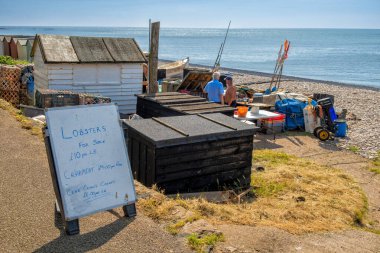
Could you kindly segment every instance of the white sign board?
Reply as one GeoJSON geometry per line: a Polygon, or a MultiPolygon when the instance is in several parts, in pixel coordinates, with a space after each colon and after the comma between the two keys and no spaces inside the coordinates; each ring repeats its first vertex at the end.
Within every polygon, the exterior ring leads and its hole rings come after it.
{"type": "Polygon", "coordinates": [[[128,155],[116,105],[112,104],[65,107],[47,109],[46,117],[53,157],[66,220],[73,220],[94,213],[133,203],[136,201],[134,185],[128,155]]]}

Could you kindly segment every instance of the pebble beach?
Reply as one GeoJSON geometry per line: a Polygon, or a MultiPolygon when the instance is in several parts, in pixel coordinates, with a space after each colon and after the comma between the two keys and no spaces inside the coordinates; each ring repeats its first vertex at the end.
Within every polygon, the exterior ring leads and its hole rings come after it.
{"type": "MultiPolygon", "coordinates": [[[[300,78],[284,77],[280,89],[290,92],[299,93],[307,95],[311,95],[314,93],[321,93],[330,94],[335,97],[335,107],[338,109],[348,109],[347,118],[348,130],[347,137],[343,138],[339,138],[329,141],[331,145],[336,145],[342,148],[354,151],[367,158],[373,159],[379,155],[380,147],[380,89],[368,87],[342,84],[304,79],[300,78]]],[[[246,84],[253,89],[265,90],[268,86],[270,79],[269,75],[256,73],[250,74],[245,71],[241,72],[235,70],[233,73],[235,85],[246,84]]]]}

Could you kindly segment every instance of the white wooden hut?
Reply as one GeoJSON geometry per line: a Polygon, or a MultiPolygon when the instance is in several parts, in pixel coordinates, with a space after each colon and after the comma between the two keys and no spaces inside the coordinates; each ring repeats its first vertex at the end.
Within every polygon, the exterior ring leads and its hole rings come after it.
{"type": "Polygon", "coordinates": [[[18,59],[21,60],[27,61],[27,39],[18,39],[16,44],[17,46],[18,59]]]}
{"type": "Polygon", "coordinates": [[[4,55],[4,47],[3,42],[4,36],[0,36],[0,56],[4,55]]]}
{"type": "Polygon", "coordinates": [[[112,38],[65,36],[57,35],[37,35],[34,42],[31,55],[34,59],[34,65],[35,89],[42,88],[46,88],[60,90],[68,90],[110,97],[112,101],[118,104],[120,113],[127,114],[136,112],[136,99],[135,94],[142,93],[142,83],[143,75],[142,64],[147,62],[141,50],[135,40],[130,38],[112,38]]]}

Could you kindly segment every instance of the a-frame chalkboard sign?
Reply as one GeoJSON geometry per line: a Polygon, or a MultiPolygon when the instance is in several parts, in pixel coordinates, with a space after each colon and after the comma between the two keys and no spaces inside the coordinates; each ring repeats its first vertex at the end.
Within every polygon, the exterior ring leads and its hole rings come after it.
{"type": "Polygon", "coordinates": [[[136,216],[135,201],[136,197],[129,160],[119,117],[117,106],[113,104],[99,104],[101,105],[78,106],[54,108],[47,109],[46,114],[47,127],[44,132],[46,149],[54,188],[57,200],[56,210],[60,212],[68,235],[79,234],[79,218],[99,212],[122,206],[126,217],[136,216]]]}

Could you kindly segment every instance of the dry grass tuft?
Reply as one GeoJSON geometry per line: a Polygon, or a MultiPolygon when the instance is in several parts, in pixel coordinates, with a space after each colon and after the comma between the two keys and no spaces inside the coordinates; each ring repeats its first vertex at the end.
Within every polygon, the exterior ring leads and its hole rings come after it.
{"type": "Polygon", "coordinates": [[[378,151],[378,156],[372,161],[369,169],[370,171],[375,173],[376,174],[380,174],[380,151],[378,151]]]}
{"type": "Polygon", "coordinates": [[[36,135],[42,138],[43,134],[42,133],[42,125],[34,121],[29,118],[24,116],[20,110],[13,107],[13,105],[2,99],[0,99],[0,108],[9,112],[16,120],[20,122],[22,128],[28,130],[29,130],[32,135],[36,135]]]}
{"type": "Polygon", "coordinates": [[[173,226],[175,234],[187,222],[193,222],[185,218],[195,215],[200,219],[204,219],[214,224],[228,223],[246,225],[264,225],[277,227],[296,234],[310,232],[338,230],[365,224],[368,205],[366,197],[358,185],[351,177],[345,174],[340,170],[316,164],[308,160],[269,150],[259,150],[254,152],[254,163],[258,162],[266,167],[265,172],[252,172],[252,180],[253,192],[256,197],[253,201],[240,204],[229,203],[225,204],[212,203],[200,198],[187,200],[181,199],[169,199],[159,193],[145,199],[140,199],[138,203],[139,208],[147,215],[157,220],[169,221],[173,226]],[[175,211],[181,208],[186,210],[186,213],[175,211]]]}

